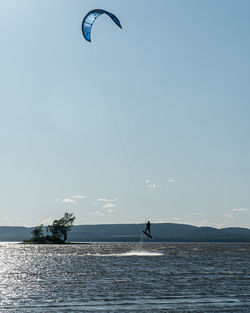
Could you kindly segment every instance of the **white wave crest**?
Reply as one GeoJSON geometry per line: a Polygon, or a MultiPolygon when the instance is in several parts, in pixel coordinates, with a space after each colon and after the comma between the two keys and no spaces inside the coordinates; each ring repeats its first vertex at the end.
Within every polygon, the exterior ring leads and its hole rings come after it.
{"type": "Polygon", "coordinates": [[[99,253],[93,254],[89,253],[86,255],[95,256],[112,256],[121,257],[138,256],[160,256],[165,255],[161,252],[149,251],[139,250],[141,251],[135,250],[131,250],[133,251],[130,251],[122,253],[116,253],[98,254],[99,253]]]}

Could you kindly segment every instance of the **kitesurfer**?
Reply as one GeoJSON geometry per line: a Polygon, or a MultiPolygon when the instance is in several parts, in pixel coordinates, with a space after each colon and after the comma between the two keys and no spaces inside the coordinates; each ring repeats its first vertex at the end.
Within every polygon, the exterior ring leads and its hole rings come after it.
{"type": "Polygon", "coordinates": [[[145,232],[147,232],[150,236],[150,230],[151,224],[149,220],[146,224],[146,227],[145,232]]]}

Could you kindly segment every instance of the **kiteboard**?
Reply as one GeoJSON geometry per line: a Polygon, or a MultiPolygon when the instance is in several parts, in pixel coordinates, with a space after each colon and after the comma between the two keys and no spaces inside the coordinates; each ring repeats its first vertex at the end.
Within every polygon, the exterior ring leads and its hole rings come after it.
{"type": "Polygon", "coordinates": [[[145,231],[143,229],[143,233],[147,236],[152,239],[152,236],[145,231]]]}

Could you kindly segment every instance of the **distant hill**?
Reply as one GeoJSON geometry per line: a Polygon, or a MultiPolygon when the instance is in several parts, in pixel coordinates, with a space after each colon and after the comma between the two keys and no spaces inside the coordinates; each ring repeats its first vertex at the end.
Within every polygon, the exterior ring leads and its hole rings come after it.
{"type": "MultiPolygon", "coordinates": [[[[184,224],[164,223],[156,223],[151,225],[151,233],[153,237],[152,241],[171,242],[250,242],[250,229],[246,228],[231,227],[229,228],[218,229],[210,227],[198,227],[184,224]]],[[[143,224],[105,224],[101,225],[79,225],[73,226],[72,230],[69,233],[68,240],[73,241],[139,241],[142,235],[142,231],[146,226],[143,224]]],[[[33,227],[0,226],[0,241],[20,241],[30,239],[33,227]]],[[[148,239],[144,236],[145,240],[150,241],[152,240],[148,239]]]]}

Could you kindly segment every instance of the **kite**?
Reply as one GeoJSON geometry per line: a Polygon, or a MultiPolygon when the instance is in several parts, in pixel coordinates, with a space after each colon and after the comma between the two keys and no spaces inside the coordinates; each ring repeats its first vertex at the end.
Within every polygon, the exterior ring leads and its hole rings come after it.
{"type": "Polygon", "coordinates": [[[84,18],[82,24],[82,32],[84,37],[87,41],[91,42],[91,32],[92,26],[96,19],[102,14],[106,14],[121,28],[122,28],[121,24],[118,18],[113,14],[107,11],[100,9],[94,9],[96,10],[92,10],[89,12],[87,14],[84,18]]]}

